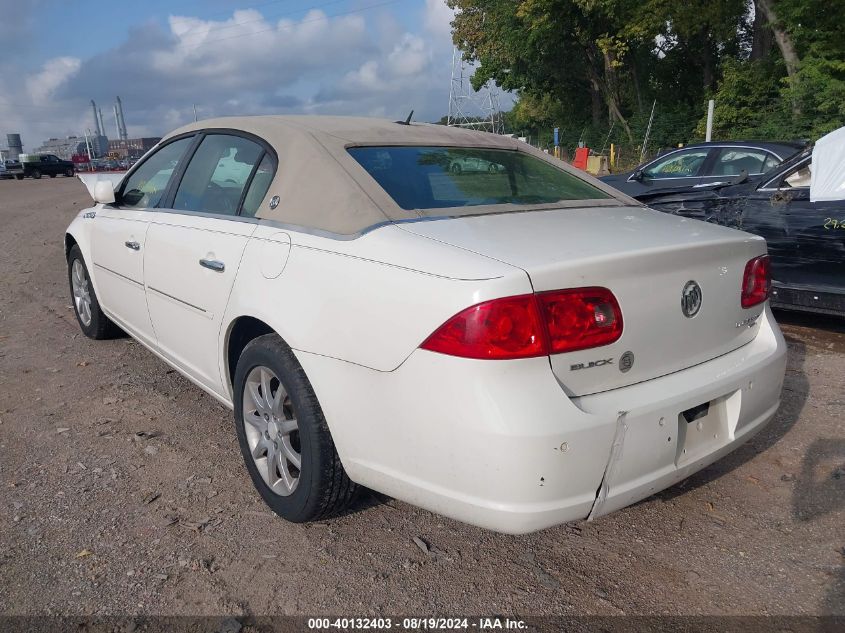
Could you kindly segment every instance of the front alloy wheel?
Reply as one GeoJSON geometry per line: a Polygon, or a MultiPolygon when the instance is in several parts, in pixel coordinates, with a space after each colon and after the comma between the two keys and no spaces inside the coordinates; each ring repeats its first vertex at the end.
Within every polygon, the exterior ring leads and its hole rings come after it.
{"type": "Polygon", "coordinates": [[[74,259],[71,268],[71,281],[73,298],[77,314],[83,326],[90,326],[92,318],[91,307],[91,299],[89,283],[85,269],[80,259],[74,259]]]}
{"type": "Polygon", "coordinates": [[[104,339],[113,338],[120,335],[121,331],[101,310],[98,299],[90,279],[90,275],[78,245],[73,245],[68,254],[68,276],[74,311],[81,329],[86,336],[93,339],[104,339]]]}

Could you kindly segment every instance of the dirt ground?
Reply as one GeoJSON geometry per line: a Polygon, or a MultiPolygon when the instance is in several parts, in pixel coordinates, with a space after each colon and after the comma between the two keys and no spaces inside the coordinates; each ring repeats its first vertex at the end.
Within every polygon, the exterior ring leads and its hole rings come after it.
{"type": "Polygon", "coordinates": [[[0,608],[0,614],[178,614],[417,615],[495,614],[524,616],[554,614],[845,614],[845,321],[778,314],[790,348],[783,404],[771,426],[736,452],[676,487],[595,522],[571,524],[516,538],[471,527],[393,500],[367,495],[343,518],[307,525],[291,525],[271,515],[253,490],[238,452],[231,413],[129,338],[97,343],[82,336],[70,304],[62,241],[66,224],[90,200],[78,179],[0,181],[0,608]],[[415,536],[429,545],[428,554],[414,542],[415,536]]]}

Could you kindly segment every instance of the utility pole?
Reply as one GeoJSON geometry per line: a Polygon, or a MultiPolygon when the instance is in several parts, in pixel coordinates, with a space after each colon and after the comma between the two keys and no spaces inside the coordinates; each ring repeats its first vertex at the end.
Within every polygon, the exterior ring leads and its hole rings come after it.
{"type": "Polygon", "coordinates": [[[196,105],[194,102],[193,107],[194,120],[196,123],[197,119],[197,114],[196,105]]]}
{"type": "Polygon", "coordinates": [[[713,126],[714,114],[715,101],[712,99],[708,101],[707,119],[706,130],[706,142],[710,142],[712,139],[712,130],[713,126]]]}
{"type": "Polygon", "coordinates": [[[641,152],[640,163],[642,163],[645,157],[647,145],[653,120],[656,104],[656,100],[655,98],[653,105],[643,144],[641,152]]]}

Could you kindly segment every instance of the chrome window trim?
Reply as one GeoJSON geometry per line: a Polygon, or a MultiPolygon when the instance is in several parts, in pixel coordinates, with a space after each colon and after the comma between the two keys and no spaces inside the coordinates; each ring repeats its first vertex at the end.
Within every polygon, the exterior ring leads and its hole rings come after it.
{"type": "MultiPolygon", "coordinates": [[[[244,216],[223,214],[209,212],[195,211],[167,208],[157,208],[149,210],[157,214],[160,213],[165,214],[180,215],[191,218],[196,217],[202,217],[212,219],[227,220],[237,222],[256,223],[258,218],[244,216]]],[[[150,219],[150,223],[157,223],[154,217],[150,219]]]]}

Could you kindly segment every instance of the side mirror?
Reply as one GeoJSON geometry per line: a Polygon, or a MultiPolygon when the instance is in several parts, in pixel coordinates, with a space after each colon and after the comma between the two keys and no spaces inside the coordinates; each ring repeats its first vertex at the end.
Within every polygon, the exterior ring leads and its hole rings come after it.
{"type": "Polygon", "coordinates": [[[93,199],[94,197],[95,202],[105,204],[113,204],[115,200],[114,184],[110,181],[106,180],[98,180],[95,185],[93,199]]]}
{"type": "Polygon", "coordinates": [[[632,174],[632,179],[638,181],[642,181],[644,177],[644,174],[642,169],[638,169],[632,174]]]}

